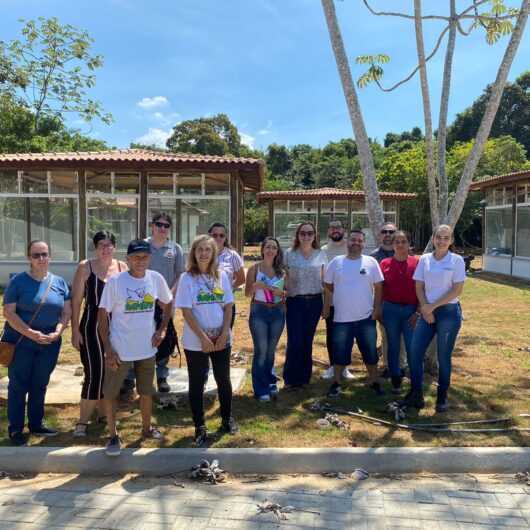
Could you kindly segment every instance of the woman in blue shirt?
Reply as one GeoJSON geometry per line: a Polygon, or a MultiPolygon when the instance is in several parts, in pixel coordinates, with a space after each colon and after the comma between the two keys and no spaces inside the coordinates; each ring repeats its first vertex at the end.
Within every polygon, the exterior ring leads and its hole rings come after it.
{"type": "Polygon", "coordinates": [[[3,311],[6,322],[2,340],[16,344],[14,358],[8,369],[8,406],[9,436],[14,445],[26,445],[27,439],[23,433],[25,421],[26,397],[27,401],[28,426],[30,433],[39,436],[55,436],[58,432],[43,425],[45,395],[50,376],[56,365],[61,344],[61,336],[67,325],[71,315],[70,292],[65,280],[49,272],[50,251],[46,241],[34,240],[28,246],[29,271],[18,274],[11,280],[4,294],[3,311]]]}

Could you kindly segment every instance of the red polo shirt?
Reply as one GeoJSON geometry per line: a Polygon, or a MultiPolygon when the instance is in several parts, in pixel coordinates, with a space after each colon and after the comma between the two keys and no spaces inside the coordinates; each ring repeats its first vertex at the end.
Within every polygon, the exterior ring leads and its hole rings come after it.
{"type": "Polygon", "coordinates": [[[418,263],[417,257],[413,256],[409,256],[406,261],[399,262],[394,258],[386,258],[381,261],[380,266],[384,277],[383,292],[383,301],[386,301],[399,304],[412,304],[417,305],[418,301],[416,296],[415,283],[413,279],[413,275],[418,263]]]}

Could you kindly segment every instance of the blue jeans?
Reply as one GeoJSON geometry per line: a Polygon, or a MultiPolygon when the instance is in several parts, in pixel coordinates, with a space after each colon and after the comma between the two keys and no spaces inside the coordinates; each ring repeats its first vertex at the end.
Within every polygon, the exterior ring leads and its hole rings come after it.
{"type": "Polygon", "coordinates": [[[254,346],[254,353],[252,367],[252,380],[254,393],[255,397],[269,395],[271,387],[276,385],[277,379],[274,368],[274,358],[277,345],[285,326],[285,306],[281,304],[271,307],[256,303],[252,303],[250,313],[249,324],[254,346]]]}
{"type": "Polygon", "coordinates": [[[370,317],[358,321],[348,322],[333,322],[333,329],[332,354],[333,365],[344,366],[351,364],[352,360],[352,352],[354,341],[356,341],[364,363],[369,366],[377,365],[378,360],[377,345],[377,338],[376,321],[370,317]]]}
{"type": "Polygon", "coordinates": [[[410,370],[412,390],[421,390],[423,386],[424,355],[435,334],[436,335],[438,360],[439,367],[438,384],[439,391],[446,393],[450,385],[452,352],[462,321],[462,314],[460,304],[447,304],[438,308],[434,312],[435,322],[429,325],[423,318],[419,319],[414,331],[408,363],[410,370]]]}
{"type": "Polygon", "coordinates": [[[9,434],[24,431],[26,404],[26,395],[27,401],[28,426],[30,431],[38,429],[42,426],[44,415],[44,404],[46,391],[50,376],[56,365],[62,340],[46,345],[40,345],[25,337],[16,348],[14,358],[8,369],[8,402],[7,407],[9,426],[9,434]]]}
{"type": "Polygon", "coordinates": [[[323,304],[322,295],[307,297],[299,296],[287,298],[286,310],[287,343],[285,364],[283,374],[285,384],[297,386],[309,383],[312,372],[312,348],[314,335],[321,315],[323,304]]]}
{"type": "Polygon", "coordinates": [[[400,359],[401,335],[403,335],[407,356],[410,356],[411,345],[414,329],[410,325],[408,321],[411,316],[415,313],[417,305],[413,304],[399,304],[385,301],[383,304],[382,314],[383,322],[387,338],[387,346],[388,368],[391,376],[396,377],[400,377],[400,359]]]}

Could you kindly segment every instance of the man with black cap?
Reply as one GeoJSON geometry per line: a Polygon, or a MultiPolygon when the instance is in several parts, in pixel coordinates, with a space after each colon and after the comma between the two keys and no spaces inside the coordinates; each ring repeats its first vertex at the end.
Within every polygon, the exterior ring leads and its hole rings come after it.
{"type": "Polygon", "coordinates": [[[110,437],[106,450],[107,456],[118,456],[122,447],[116,428],[116,400],[125,377],[130,368],[134,368],[140,400],[140,405],[144,438],[162,439],[160,431],[151,425],[152,397],[154,393],[155,357],[157,349],[165,336],[168,323],[172,313],[172,294],[164,278],[160,273],[148,269],[151,252],[150,243],[144,240],[134,240],[129,243],[127,251],[127,259],[129,270],[113,276],[106,283],[99,305],[98,317],[99,331],[104,348],[106,364],[106,369],[103,392],[107,413],[107,421],[110,437]],[[154,317],[157,302],[162,308],[162,320],[156,328],[154,317]]]}

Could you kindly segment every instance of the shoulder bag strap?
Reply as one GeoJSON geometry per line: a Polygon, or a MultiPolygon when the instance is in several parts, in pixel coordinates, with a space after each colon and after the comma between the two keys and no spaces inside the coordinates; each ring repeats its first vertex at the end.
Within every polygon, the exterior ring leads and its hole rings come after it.
{"type": "MultiPolygon", "coordinates": [[[[28,323],[28,327],[31,327],[31,324],[34,322],[47,298],[52,284],[53,275],[50,272],[50,276],[47,287],[43,296],[35,312],[32,317],[28,323]]],[[[15,345],[16,347],[24,337],[24,336],[25,335],[21,334],[15,345]]]]}

